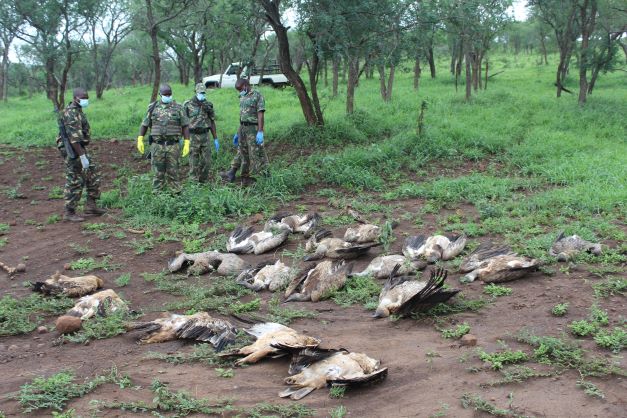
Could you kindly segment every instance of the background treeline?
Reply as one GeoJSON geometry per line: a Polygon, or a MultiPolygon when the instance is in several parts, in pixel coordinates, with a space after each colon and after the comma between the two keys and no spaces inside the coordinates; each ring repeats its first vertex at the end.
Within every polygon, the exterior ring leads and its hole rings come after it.
{"type": "Polygon", "coordinates": [[[224,0],[19,0],[0,3],[0,95],[5,101],[9,95],[31,95],[43,91],[57,107],[65,104],[70,86],[84,85],[100,99],[108,88],[152,84],[152,99],[156,97],[158,86],[162,81],[176,81],[186,85],[200,81],[204,76],[223,71],[230,62],[252,60],[259,65],[276,60],[294,87],[307,123],[322,125],[324,120],[317,93],[318,83],[331,84],[333,96],[337,95],[340,81],[346,84],[346,112],[350,114],[355,110],[354,93],[361,77],[380,79],[380,100],[392,101],[395,75],[401,62],[413,62],[413,88],[419,90],[421,76],[435,77],[442,72],[451,74],[456,89],[464,87],[466,100],[487,86],[491,77],[489,51],[500,51],[537,56],[538,65],[554,65],[556,94],[575,92],[567,77],[579,81],[579,103],[584,104],[601,74],[619,69],[627,56],[627,7],[622,0],[529,0],[529,20],[515,23],[511,17],[511,1],[497,0],[266,0],[235,2],[224,0]],[[436,58],[449,57],[450,66],[436,69],[436,58]],[[17,50],[17,62],[9,62],[9,49],[17,50]],[[557,53],[557,63],[548,59],[550,53],[557,53]]]}

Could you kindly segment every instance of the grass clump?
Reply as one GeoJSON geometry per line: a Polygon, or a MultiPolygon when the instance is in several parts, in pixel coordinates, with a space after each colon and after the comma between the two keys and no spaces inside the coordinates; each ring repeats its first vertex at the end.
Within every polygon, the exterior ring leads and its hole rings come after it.
{"type": "Polygon", "coordinates": [[[342,405],[341,405],[337,407],[331,410],[330,410],[329,414],[331,418],[343,418],[346,416],[348,412],[346,407],[342,405]]]}
{"type": "Polygon", "coordinates": [[[234,372],[232,368],[216,368],[215,371],[217,376],[223,378],[231,378],[234,376],[234,372]]]}
{"type": "Polygon", "coordinates": [[[17,399],[22,407],[24,413],[29,413],[41,409],[50,409],[62,411],[66,404],[71,399],[81,397],[94,390],[99,386],[106,383],[114,383],[123,388],[131,385],[130,378],[126,375],[119,375],[117,368],[113,367],[110,371],[108,375],[100,375],[83,383],[76,383],[74,375],[72,371],[64,371],[53,375],[47,378],[41,377],[37,377],[31,382],[21,386],[17,399]]]}
{"type": "Polygon", "coordinates": [[[450,315],[465,312],[477,312],[487,305],[489,302],[483,299],[466,299],[462,294],[458,294],[452,303],[440,303],[435,306],[426,312],[414,314],[412,314],[412,318],[419,319],[429,317],[437,317],[450,315]]]}
{"type": "Polygon", "coordinates": [[[111,256],[104,256],[101,260],[97,261],[92,257],[86,258],[81,258],[70,263],[70,270],[80,270],[84,272],[90,272],[94,270],[101,269],[105,271],[110,271],[115,270],[121,267],[119,264],[115,264],[111,263],[111,256]]]}
{"type": "Polygon", "coordinates": [[[259,403],[249,409],[243,411],[246,416],[252,418],[267,418],[271,417],[282,418],[301,418],[310,417],[315,415],[315,410],[312,409],[304,405],[298,404],[292,404],[278,405],[267,403],[259,403]]]}
{"type": "Polygon", "coordinates": [[[356,304],[362,304],[368,309],[375,309],[378,303],[378,297],[382,287],[370,276],[356,276],[354,277],[348,278],[344,286],[340,289],[333,292],[331,299],[337,304],[343,307],[347,307],[356,304]]]}
{"type": "Polygon", "coordinates": [[[115,280],[115,284],[119,287],[123,287],[127,286],[130,282],[131,278],[131,273],[125,273],[116,278],[115,280]]]}
{"type": "Polygon", "coordinates": [[[41,323],[42,319],[40,315],[44,313],[54,315],[63,313],[74,305],[74,301],[66,297],[49,298],[45,298],[38,294],[33,294],[24,298],[15,298],[9,295],[4,296],[0,301],[0,336],[16,335],[31,332],[41,323]]]}
{"type": "Polygon", "coordinates": [[[577,381],[577,387],[583,389],[585,394],[589,396],[594,397],[600,399],[605,399],[605,395],[601,389],[593,383],[586,381],[582,379],[577,381]]]}
{"type": "Polygon", "coordinates": [[[556,305],[552,308],[551,313],[552,315],[560,317],[565,315],[568,311],[569,305],[569,303],[565,302],[566,303],[561,303],[556,305]]]}
{"type": "Polygon", "coordinates": [[[522,365],[515,365],[510,367],[501,369],[500,371],[502,375],[501,379],[483,386],[494,386],[515,383],[521,383],[529,379],[539,377],[547,377],[552,376],[555,374],[550,372],[546,373],[542,373],[535,370],[529,367],[522,365]]]}
{"type": "Polygon", "coordinates": [[[498,370],[502,369],[505,364],[512,364],[527,361],[529,358],[527,354],[519,350],[513,351],[506,350],[501,352],[489,353],[482,351],[479,354],[480,359],[485,362],[490,364],[493,370],[498,370]]]}
{"type": "Polygon", "coordinates": [[[578,321],[574,321],[569,324],[569,328],[572,334],[579,337],[584,337],[589,335],[594,334],[597,329],[598,328],[596,324],[592,322],[592,323],[586,320],[580,320],[578,321]]]}
{"type": "Polygon", "coordinates": [[[284,325],[288,325],[296,319],[305,318],[314,318],[317,314],[314,312],[302,309],[296,309],[284,307],[281,304],[279,298],[275,295],[268,303],[268,320],[271,322],[276,322],[284,325]]]}
{"type": "Polygon", "coordinates": [[[442,337],[448,339],[458,339],[470,332],[470,326],[465,322],[461,324],[458,324],[455,328],[445,329],[440,330],[442,337]]]}
{"type": "Polygon", "coordinates": [[[340,385],[333,385],[330,389],[329,394],[331,398],[339,399],[344,397],[346,390],[346,386],[340,385]]]}
{"type": "Polygon", "coordinates": [[[514,411],[510,409],[503,409],[499,408],[487,401],[483,399],[480,395],[467,393],[464,393],[461,398],[461,402],[462,406],[466,409],[471,408],[476,411],[480,411],[494,416],[511,417],[524,417],[518,414],[514,411]]]}
{"type": "Polygon", "coordinates": [[[594,340],[598,346],[608,349],[615,353],[618,353],[624,349],[625,345],[627,345],[627,333],[624,328],[619,326],[610,331],[601,330],[594,335],[594,340]]]}
{"type": "Polygon", "coordinates": [[[158,380],[154,380],[149,389],[155,394],[151,405],[142,401],[132,402],[121,402],[101,403],[105,408],[114,409],[120,409],[124,411],[139,412],[150,412],[157,416],[162,416],[161,413],[168,413],[180,417],[192,414],[220,415],[228,411],[232,411],[231,402],[227,400],[211,401],[204,399],[198,399],[183,391],[171,391],[168,386],[158,380]]]}
{"type": "MultiPolygon", "coordinates": [[[[146,358],[161,360],[171,364],[198,363],[211,366],[233,367],[238,357],[221,357],[213,348],[210,344],[196,344],[191,353],[182,353],[178,352],[165,354],[156,352],[149,352],[146,358]]],[[[234,344],[229,346],[229,350],[235,350],[249,342],[249,338],[242,335],[234,344]]]]}
{"type": "Polygon", "coordinates": [[[512,293],[512,289],[504,286],[501,286],[490,283],[484,287],[483,292],[485,294],[491,295],[493,297],[509,296],[512,293]]]}
{"type": "Polygon", "coordinates": [[[83,321],[81,330],[73,334],[64,335],[64,339],[70,342],[84,344],[93,340],[110,338],[126,332],[125,324],[130,318],[128,312],[119,310],[106,316],[96,316],[85,321],[83,321]]]}
{"type": "Polygon", "coordinates": [[[627,288],[627,279],[620,277],[611,277],[602,282],[594,284],[592,287],[594,291],[594,295],[597,297],[602,297],[606,298],[610,296],[618,295],[622,296],[627,288]]]}

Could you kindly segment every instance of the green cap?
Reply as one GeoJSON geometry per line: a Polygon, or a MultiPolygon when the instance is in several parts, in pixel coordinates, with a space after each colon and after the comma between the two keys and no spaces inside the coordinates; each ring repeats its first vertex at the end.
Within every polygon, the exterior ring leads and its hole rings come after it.
{"type": "Polygon", "coordinates": [[[204,84],[202,83],[197,83],[195,87],[195,92],[198,93],[206,93],[206,88],[204,84]]]}

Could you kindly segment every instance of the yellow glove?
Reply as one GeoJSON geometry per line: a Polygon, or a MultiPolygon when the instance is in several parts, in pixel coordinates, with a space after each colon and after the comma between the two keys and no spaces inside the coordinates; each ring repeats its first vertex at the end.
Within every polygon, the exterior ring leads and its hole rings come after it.
{"type": "Polygon", "coordinates": [[[184,157],[185,157],[189,154],[190,148],[190,139],[184,139],[184,143],[181,156],[184,157]]]}
{"type": "Polygon", "coordinates": [[[137,147],[138,151],[142,154],[144,154],[145,149],[144,146],[144,136],[141,136],[141,135],[137,137],[137,147]]]}

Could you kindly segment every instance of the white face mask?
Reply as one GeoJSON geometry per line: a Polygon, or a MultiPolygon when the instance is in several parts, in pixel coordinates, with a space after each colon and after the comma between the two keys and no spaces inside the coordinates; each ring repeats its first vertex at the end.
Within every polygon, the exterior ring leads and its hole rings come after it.
{"type": "Polygon", "coordinates": [[[84,109],[84,108],[88,107],[89,101],[88,99],[79,99],[79,103],[80,107],[84,109]]]}
{"type": "Polygon", "coordinates": [[[172,101],[173,100],[171,95],[167,96],[166,95],[162,95],[161,97],[161,101],[165,104],[171,103],[172,101]]]}
{"type": "Polygon", "coordinates": [[[199,101],[205,101],[206,97],[205,93],[197,93],[196,96],[199,101]]]}
{"type": "Polygon", "coordinates": [[[240,98],[241,97],[243,97],[248,93],[245,89],[241,91],[239,93],[240,98]]]}

